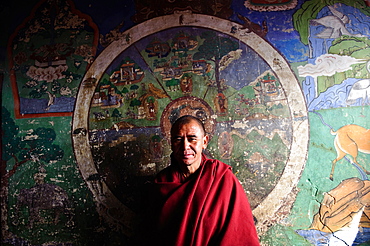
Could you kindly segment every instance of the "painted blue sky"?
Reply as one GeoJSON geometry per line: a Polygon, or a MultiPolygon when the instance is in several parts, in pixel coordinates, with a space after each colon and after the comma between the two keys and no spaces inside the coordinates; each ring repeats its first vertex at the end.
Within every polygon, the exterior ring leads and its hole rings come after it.
{"type": "Polygon", "coordinates": [[[242,23],[238,18],[236,14],[240,14],[247,17],[253,22],[261,25],[263,21],[266,21],[268,28],[268,32],[265,38],[269,42],[291,63],[296,62],[306,61],[308,53],[308,47],[301,42],[299,37],[299,33],[294,29],[293,24],[292,17],[294,13],[298,10],[304,1],[302,0],[298,0],[298,4],[294,9],[285,11],[273,11],[269,12],[267,11],[263,12],[253,11],[248,9],[244,6],[245,0],[234,0],[232,4],[232,8],[235,13],[232,17],[232,20],[237,22],[242,23]]]}

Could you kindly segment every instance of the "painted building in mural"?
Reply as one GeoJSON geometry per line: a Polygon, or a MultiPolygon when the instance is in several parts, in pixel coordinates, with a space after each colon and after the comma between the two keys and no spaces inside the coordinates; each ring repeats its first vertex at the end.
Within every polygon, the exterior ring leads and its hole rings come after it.
{"type": "Polygon", "coordinates": [[[143,214],[144,191],[155,175],[170,163],[169,128],[178,117],[189,114],[198,117],[205,125],[210,140],[206,155],[229,164],[245,190],[252,208],[261,245],[370,245],[370,48],[370,8],[367,0],[307,0],[266,1],[258,0],[198,1],[152,1],[138,0],[126,1],[46,0],[18,1],[0,4],[6,37],[2,37],[0,72],[2,102],[1,223],[1,245],[131,245],[132,237],[143,214]],[[17,8],[19,4],[29,7],[22,11],[17,8]]]}

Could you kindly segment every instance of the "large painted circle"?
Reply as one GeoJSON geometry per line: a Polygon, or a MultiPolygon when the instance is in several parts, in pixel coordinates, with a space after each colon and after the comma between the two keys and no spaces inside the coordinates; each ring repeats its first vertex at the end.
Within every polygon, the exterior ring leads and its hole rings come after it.
{"type": "MultiPolygon", "coordinates": [[[[278,182],[268,196],[253,209],[253,213],[257,220],[257,229],[261,234],[277,221],[281,219],[286,215],[295,199],[296,193],[296,187],[305,164],[308,144],[309,128],[307,116],[307,111],[303,95],[296,77],[283,57],[269,44],[261,37],[252,32],[247,32],[237,23],[215,17],[183,12],[151,19],[132,28],[123,33],[122,38],[110,44],[95,60],[85,75],[80,86],[73,118],[72,132],[73,144],[76,160],[80,171],[89,188],[93,194],[96,202],[98,211],[108,222],[117,226],[125,233],[130,234],[135,214],[131,209],[126,206],[115,196],[107,185],[103,177],[100,177],[92,155],[92,147],[89,141],[89,108],[98,82],[101,78],[113,59],[117,57],[132,44],[147,36],[170,28],[181,27],[200,27],[224,33],[246,44],[258,53],[272,69],[274,73],[278,78],[284,90],[289,108],[292,128],[292,134],[289,155],[284,169],[278,182]]],[[[220,139],[228,139],[227,133],[223,132],[220,139]]]]}

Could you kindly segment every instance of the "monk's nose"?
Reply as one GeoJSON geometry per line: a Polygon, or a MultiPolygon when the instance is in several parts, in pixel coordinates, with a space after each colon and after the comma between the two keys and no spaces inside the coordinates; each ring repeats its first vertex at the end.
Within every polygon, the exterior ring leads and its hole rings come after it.
{"type": "Polygon", "coordinates": [[[190,146],[190,142],[185,138],[183,142],[183,145],[184,149],[188,149],[190,146]]]}

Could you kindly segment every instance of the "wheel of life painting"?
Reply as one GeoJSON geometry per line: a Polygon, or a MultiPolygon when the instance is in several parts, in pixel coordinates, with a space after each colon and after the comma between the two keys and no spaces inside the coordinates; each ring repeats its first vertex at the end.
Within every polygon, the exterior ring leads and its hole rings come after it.
{"type": "Polygon", "coordinates": [[[171,151],[168,140],[171,124],[179,117],[186,114],[194,115],[203,121],[211,138],[206,154],[230,165],[246,191],[256,219],[258,231],[262,233],[270,226],[287,214],[295,198],[295,188],[304,167],[308,140],[308,124],[306,106],[297,80],[284,58],[261,37],[252,32],[247,32],[237,23],[209,16],[182,12],[152,19],[123,32],[120,39],[110,44],[96,59],[84,77],[80,87],[73,119],[73,140],[76,159],[80,170],[95,199],[99,213],[109,222],[129,233],[135,215],[140,214],[140,205],[142,190],[158,171],[169,165],[171,151]]]}

